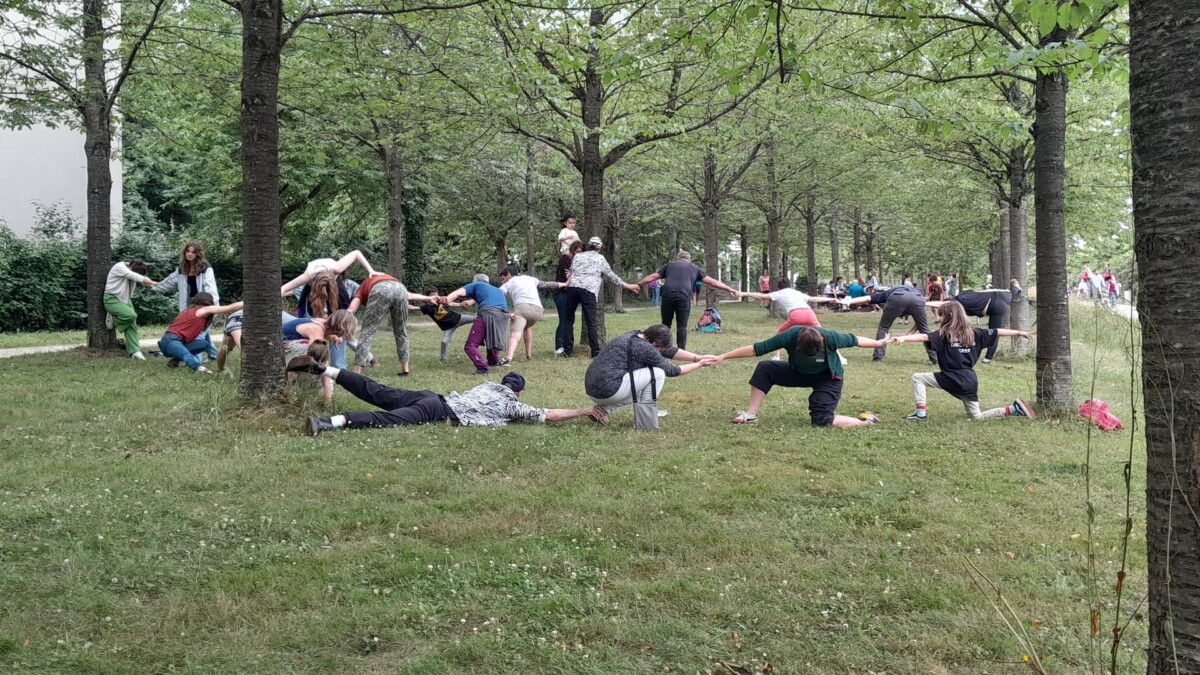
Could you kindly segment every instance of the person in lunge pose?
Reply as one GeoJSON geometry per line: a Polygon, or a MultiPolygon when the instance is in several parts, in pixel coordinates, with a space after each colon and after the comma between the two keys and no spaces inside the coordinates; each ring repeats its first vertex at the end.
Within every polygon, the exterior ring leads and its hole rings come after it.
{"type": "Polygon", "coordinates": [[[323,366],[309,357],[299,357],[288,363],[289,372],[305,372],[322,375],[326,382],[333,381],[361,400],[381,409],[375,412],[348,412],[330,417],[310,417],[305,425],[310,434],[342,428],[384,427],[444,422],[457,426],[501,427],[512,421],[555,422],[586,416],[601,422],[606,420],[606,413],[598,406],[576,409],[545,409],[529,406],[518,400],[526,385],[524,377],[515,372],[508,373],[498,382],[485,382],[463,393],[453,392],[444,396],[428,390],[416,391],[386,387],[365,376],[346,370],[323,366]]]}
{"type": "Polygon", "coordinates": [[[744,424],[756,421],[758,411],[766,396],[774,386],[811,388],[809,403],[810,421],[815,426],[854,427],[879,422],[873,415],[865,419],[837,415],[836,410],[842,392],[844,369],[837,350],[854,347],[873,348],[882,346],[884,342],[818,327],[796,326],[767,340],[735,349],[716,357],[718,363],[728,359],[759,357],[779,349],[786,350],[788,357],[786,361],[766,360],[759,362],[749,382],[751,388],[748,407],[730,421],[735,424],[744,424]]]}
{"type": "MultiPolygon", "coordinates": [[[[716,364],[716,357],[698,355],[671,347],[671,334],[669,326],[658,324],[641,331],[633,330],[622,334],[609,341],[588,367],[585,374],[585,393],[597,404],[609,412],[632,403],[634,390],[639,400],[651,400],[650,384],[653,379],[656,392],[661,392],[666,378],[685,375],[697,369],[716,364]],[[677,366],[670,362],[671,358],[689,362],[682,366],[677,366]]],[[[665,411],[659,411],[660,416],[666,415],[665,411]]]]}
{"type": "Polygon", "coordinates": [[[985,329],[973,327],[962,305],[949,301],[935,309],[940,325],[936,332],[916,334],[891,338],[894,343],[928,342],[937,354],[940,371],[936,373],[929,372],[915,373],[912,378],[916,410],[905,418],[914,421],[926,421],[926,388],[941,389],[963,402],[967,415],[973,420],[992,419],[1006,416],[1035,417],[1035,411],[1022,399],[1018,398],[1010,405],[981,412],[978,397],[978,379],[973,367],[983,349],[995,343],[1001,336],[1015,336],[1032,339],[1032,333],[1007,329],[985,329]]]}
{"type": "MultiPolygon", "coordinates": [[[[920,291],[911,286],[897,286],[884,291],[875,292],[869,295],[853,299],[847,298],[841,301],[846,308],[859,304],[884,304],[884,309],[877,331],[876,339],[882,341],[887,337],[895,320],[904,316],[913,316],[917,330],[926,334],[930,329],[927,315],[925,310],[926,302],[920,291]]],[[[883,360],[885,353],[883,344],[874,350],[873,361],[877,362],[883,360]]],[[[931,363],[936,364],[936,356],[932,348],[927,345],[927,353],[931,363]]]]}
{"type": "Polygon", "coordinates": [[[526,361],[532,359],[532,348],[533,326],[543,318],[544,310],[538,290],[558,290],[567,284],[556,282],[544,282],[530,275],[522,274],[516,267],[508,266],[501,273],[500,278],[501,284],[500,289],[513,305],[510,317],[510,330],[505,357],[498,364],[502,366],[509,365],[513,360],[518,344],[523,340],[526,361]]]}
{"type": "Polygon", "coordinates": [[[191,305],[177,316],[158,343],[160,351],[172,359],[167,365],[173,367],[182,362],[198,374],[213,374],[210,370],[204,367],[197,354],[206,354],[215,351],[211,342],[206,336],[214,316],[242,310],[243,303],[239,302],[224,306],[216,306],[212,295],[206,292],[200,292],[194,297],[191,305]]]}
{"type": "MultiPolygon", "coordinates": [[[[1002,327],[1006,321],[1011,302],[1020,298],[1022,290],[1017,280],[1010,280],[1010,290],[997,289],[980,291],[963,291],[950,300],[925,302],[926,306],[935,310],[947,303],[959,303],[968,315],[988,319],[988,327],[993,330],[1002,327]]],[[[983,363],[988,363],[994,358],[999,341],[993,341],[988,347],[983,359],[983,363]]],[[[928,331],[917,326],[922,333],[928,331]]]]}
{"type": "Polygon", "coordinates": [[[736,300],[739,296],[738,292],[719,280],[707,275],[702,269],[691,262],[691,256],[688,251],[680,250],[676,259],[661,266],[657,271],[642,278],[637,284],[643,287],[656,280],[662,280],[661,301],[661,322],[669,329],[674,319],[676,323],[676,344],[685,349],[689,330],[688,324],[691,307],[690,297],[694,284],[698,282],[729,293],[736,300]]]}
{"type": "Polygon", "coordinates": [[[157,283],[148,277],[145,263],[140,260],[133,260],[129,263],[117,262],[109,271],[104,289],[103,302],[106,311],[109,327],[124,335],[126,352],[135,360],[146,361],[140,347],[137,320],[138,316],[132,304],[131,299],[136,286],[140,284],[147,288],[153,288],[157,283]]]}
{"type": "Polygon", "coordinates": [[[451,308],[460,308],[475,304],[473,300],[467,300],[462,303],[453,303],[440,301],[438,288],[428,285],[424,290],[425,295],[430,298],[426,303],[420,306],[408,305],[409,312],[419,311],[434,321],[438,328],[442,330],[439,358],[440,363],[447,363],[447,350],[455,332],[459,327],[474,324],[475,315],[463,315],[456,312],[451,308]]]}
{"type": "Polygon", "coordinates": [[[429,296],[410,293],[398,279],[386,274],[377,274],[369,277],[360,287],[351,301],[348,310],[352,314],[364,306],[363,315],[359,331],[359,341],[356,349],[355,372],[361,372],[362,367],[371,363],[370,349],[375,333],[382,324],[385,314],[390,316],[392,330],[401,367],[400,376],[407,376],[409,372],[409,347],[407,327],[408,300],[431,301],[429,296]]]}

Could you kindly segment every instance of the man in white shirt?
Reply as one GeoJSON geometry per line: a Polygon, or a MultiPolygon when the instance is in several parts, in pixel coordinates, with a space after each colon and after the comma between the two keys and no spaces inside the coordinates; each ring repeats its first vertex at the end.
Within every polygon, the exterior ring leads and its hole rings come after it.
{"type": "Polygon", "coordinates": [[[539,294],[539,290],[555,290],[567,285],[556,282],[543,282],[533,276],[521,274],[517,268],[508,265],[501,273],[500,279],[501,283],[500,289],[512,305],[510,332],[505,356],[498,364],[502,366],[509,365],[514,357],[518,343],[524,338],[526,360],[532,359],[532,326],[543,318],[544,311],[539,294]]]}

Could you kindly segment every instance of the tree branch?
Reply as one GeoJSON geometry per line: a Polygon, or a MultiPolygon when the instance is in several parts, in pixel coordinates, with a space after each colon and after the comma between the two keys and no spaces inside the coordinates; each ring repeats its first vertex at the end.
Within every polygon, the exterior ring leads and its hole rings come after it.
{"type": "Polygon", "coordinates": [[[146,24],[145,29],[133,42],[111,91],[106,105],[110,111],[116,103],[118,95],[132,68],[139,51],[156,25],[166,0],[154,0],[152,14],[146,24]]]}

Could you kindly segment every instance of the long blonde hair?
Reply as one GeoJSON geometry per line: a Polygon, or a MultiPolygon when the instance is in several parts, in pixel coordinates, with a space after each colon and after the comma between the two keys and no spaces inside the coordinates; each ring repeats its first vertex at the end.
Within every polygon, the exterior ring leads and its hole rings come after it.
{"type": "Polygon", "coordinates": [[[344,340],[352,340],[357,328],[357,322],[353,314],[346,310],[337,310],[325,320],[324,332],[326,337],[334,336],[342,338],[344,340]]]}
{"type": "Polygon", "coordinates": [[[935,309],[940,326],[939,333],[950,342],[956,342],[965,347],[973,347],[975,343],[975,336],[974,329],[962,305],[957,302],[948,302],[935,309]]]}

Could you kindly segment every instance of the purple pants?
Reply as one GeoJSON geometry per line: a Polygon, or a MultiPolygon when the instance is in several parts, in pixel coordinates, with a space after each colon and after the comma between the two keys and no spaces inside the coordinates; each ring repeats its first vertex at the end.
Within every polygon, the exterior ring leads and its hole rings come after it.
{"type": "Polygon", "coordinates": [[[472,363],[479,369],[486,369],[497,364],[499,360],[498,351],[493,349],[487,349],[487,361],[483,359],[480,353],[480,347],[484,344],[486,336],[486,324],[481,312],[473,322],[464,347],[464,351],[472,363]]]}

